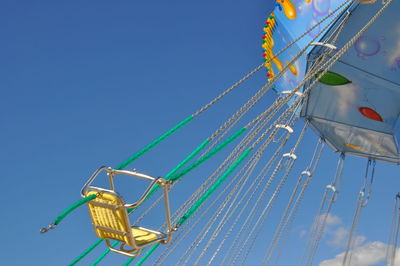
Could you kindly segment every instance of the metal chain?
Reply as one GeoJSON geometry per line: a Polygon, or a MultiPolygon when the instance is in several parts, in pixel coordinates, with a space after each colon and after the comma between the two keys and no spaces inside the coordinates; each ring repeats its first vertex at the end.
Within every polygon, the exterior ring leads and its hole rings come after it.
{"type": "MultiPolygon", "coordinates": [[[[271,175],[268,180],[261,193],[258,197],[255,204],[250,212],[250,215],[247,216],[245,221],[242,227],[241,228],[229,250],[231,251],[238,242],[239,238],[245,231],[248,223],[253,219],[254,215],[258,210],[260,206],[262,200],[263,200],[277,173],[282,167],[282,162],[283,162],[282,158],[281,158],[271,175]]],[[[234,223],[235,224],[241,216],[246,208],[242,208],[241,212],[237,218],[234,223]]],[[[268,139],[269,143],[273,139],[274,135],[275,134],[271,134],[271,135],[268,139]]],[[[274,129],[274,130],[276,134],[277,129],[274,129]]],[[[247,201],[246,206],[247,208],[247,203],[250,201],[247,201]]],[[[224,262],[226,258],[227,257],[224,257],[224,262]]],[[[238,252],[234,252],[235,255],[238,252]]],[[[269,171],[269,167],[268,170],[265,174],[269,171]]],[[[239,241],[240,243],[243,241],[239,241]]],[[[253,193],[252,198],[254,195],[253,193]]]]}
{"type": "MultiPolygon", "coordinates": [[[[264,147],[261,147],[249,162],[251,162],[243,168],[241,172],[238,173],[239,176],[242,176],[241,180],[237,183],[234,189],[230,191],[224,202],[222,203],[211,221],[210,225],[205,229],[204,233],[200,233],[201,237],[192,253],[197,249],[208,234],[212,228],[212,225],[218,220],[221,222],[213,229],[213,233],[209,239],[205,247],[197,259],[194,263],[194,265],[198,265],[202,257],[203,257],[215,238],[222,229],[223,228],[223,224],[227,219],[233,205],[231,204],[226,210],[227,203],[236,201],[238,197],[242,191],[247,182],[255,167],[258,163],[261,157],[265,150],[264,147]],[[225,209],[224,215],[220,220],[219,217],[225,209]],[[234,195],[236,197],[231,201],[231,200],[234,195]]],[[[186,259],[184,266],[189,261],[190,257],[186,259]]]]}
{"type": "MultiPolygon", "coordinates": [[[[242,83],[247,79],[253,74],[258,71],[260,67],[264,66],[264,62],[263,64],[252,71],[242,79],[236,83],[230,88],[216,98],[211,102],[195,113],[193,116],[197,115],[204,111],[220,99],[242,83]]],[[[278,97],[276,101],[265,111],[260,115],[245,126],[245,128],[248,128],[261,119],[266,115],[276,108],[277,106],[281,105],[280,107],[286,103],[281,104],[282,98],[278,97]]],[[[200,156],[203,156],[218,144],[218,143],[229,131],[239,120],[245,113],[241,113],[237,120],[230,125],[228,130],[221,134],[220,135],[213,145],[209,145],[211,146],[200,156]]],[[[136,220],[134,224],[136,224],[143,220],[145,216],[147,216],[150,211],[156,207],[163,197],[162,195],[148,208],[147,208],[145,212],[136,220]]],[[[305,34],[303,34],[300,36],[290,44],[277,53],[275,56],[276,57],[292,45],[305,36],[305,34]]],[[[321,23],[327,19],[331,14],[335,13],[338,9],[343,6],[342,4],[339,8],[334,11],[318,23],[321,23]]],[[[179,214],[184,212],[184,205],[180,207],[179,214]]]]}
{"type": "Polygon", "coordinates": [[[400,227],[400,212],[399,205],[400,197],[400,193],[398,193],[395,197],[395,201],[392,220],[391,230],[388,244],[386,252],[386,258],[387,266],[395,266],[395,262],[396,256],[398,238],[400,227]]]}
{"type": "MultiPolygon", "coordinates": [[[[354,36],[352,40],[347,43],[344,47],[327,62],[319,69],[323,69],[326,65],[325,71],[324,69],[320,75],[320,76],[324,75],[337,60],[351,47],[358,38],[359,36],[363,34],[368,27],[378,18],[383,11],[385,7],[389,6],[385,4],[384,8],[379,11],[372,19],[363,29],[359,31],[359,33],[354,36]]],[[[311,83],[305,91],[305,94],[309,92],[314,85],[316,84],[317,80],[313,80],[315,81],[311,83]]],[[[291,93],[293,94],[310,79],[313,77],[310,74],[307,79],[304,80],[304,84],[300,84],[297,89],[291,93]]],[[[254,104],[255,102],[248,101],[250,102],[247,102],[251,104],[253,103],[254,104]]],[[[292,97],[286,97],[289,99],[292,97]]],[[[391,1],[387,3],[388,5],[391,1]]],[[[316,73],[311,73],[314,74],[316,73]]]]}
{"type": "MultiPolygon", "coordinates": [[[[264,95],[260,92],[265,88],[269,89],[272,86],[265,86],[251,99],[234,115],[222,126],[209,138],[213,139],[231,123],[237,118],[242,115],[243,110],[248,109],[244,106],[251,108],[256,102],[258,97],[264,95]]],[[[216,98],[204,107],[195,113],[193,116],[196,116],[207,109],[216,102],[228,93],[238,86],[253,74],[258,71],[261,65],[247,75],[242,79],[236,83],[230,88],[216,98]]],[[[290,44],[286,47],[277,53],[276,56],[277,56],[296,42],[305,36],[309,32],[322,23],[333,14],[340,10],[344,5],[353,0],[348,0],[341,5],[336,9],[329,14],[317,24],[312,27],[306,32],[301,35],[290,44]]],[[[298,59],[305,51],[308,46],[304,49],[298,55],[298,57],[295,57],[273,80],[270,84],[272,85],[277,79],[281,77],[280,73],[281,74],[287,70],[290,65],[298,59]]],[[[153,204],[151,208],[153,208],[158,204],[153,204]]],[[[142,215],[139,221],[146,215],[142,215]]],[[[289,100],[292,97],[288,97],[289,100]]]]}
{"type": "MultiPolygon", "coordinates": [[[[257,123],[259,123],[261,119],[265,118],[271,111],[279,109],[277,107],[282,104],[282,98],[278,97],[274,103],[265,111],[262,113],[257,117],[246,125],[245,128],[250,128],[257,123]]],[[[145,211],[134,223],[134,224],[138,224],[162,201],[164,195],[160,195],[156,201],[149,207],[145,210],[145,211]]],[[[184,212],[186,207],[195,200],[195,198],[181,206],[180,207],[173,216],[174,217],[178,219],[180,218],[180,217],[184,212]]],[[[178,180],[171,185],[170,189],[171,189],[181,180],[178,180]]],[[[228,131],[227,131],[223,134],[221,134],[220,138],[224,137],[225,135],[228,131]]],[[[210,151],[209,150],[213,148],[212,146],[206,153],[210,151]]],[[[204,156],[205,154],[201,155],[204,156]]],[[[234,160],[235,158],[231,159],[234,160]]]]}
{"type": "Polygon", "coordinates": [[[336,9],[331,12],[326,16],[315,24],[302,34],[295,39],[285,47],[276,53],[274,57],[263,63],[250,72],[240,80],[238,81],[229,88],[219,95],[209,103],[193,114],[193,117],[197,116],[209,108],[218,101],[225,96],[244,82],[254,74],[263,68],[264,64],[270,62],[276,58],[285,51],[291,47],[301,39],[312,31],[320,25],[331,16],[339,10],[347,3],[353,0],[348,0],[342,4],[336,9]]]}
{"type": "MultiPolygon", "coordinates": [[[[242,215],[247,208],[248,204],[253,201],[252,200],[261,186],[265,181],[266,177],[274,163],[285,146],[290,136],[288,133],[287,137],[283,140],[281,144],[274,154],[260,172],[256,179],[257,181],[256,186],[253,190],[250,186],[246,192],[246,196],[250,191],[252,192],[248,199],[244,201],[245,203],[243,207],[241,207],[240,212],[236,217],[235,221],[232,224],[216,251],[218,253],[224,243],[228,237],[233,231],[234,228],[241,218],[242,215]]],[[[238,238],[241,234],[241,231],[236,235],[235,239],[229,249],[226,253],[221,264],[225,266],[225,262],[228,257],[228,255],[234,247],[236,242],[238,238]]],[[[240,206],[242,202],[245,198],[245,196],[243,196],[240,203],[239,202],[238,207],[240,206]]],[[[242,225],[241,230],[245,229],[242,225]]],[[[215,254],[212,256],[214,257],[217,255],[215,254]]]]}
{"type": "MultiPolygon", "coordinates": [[[[200,187],[191,197],[188,201],[184,204],[185,208],[189,208],[189,206],[201,196],[202,191],[204,191],[209,187],[210,187],[218,174],[226,170],[229,166],[229,162],[235,161],[245,149],[249,146],[251,142],[259,133],[266,124],[277,112],[278,108],[268,108],[274,111],[269,116],[265,117],[264,123],[260,124],[261,120],[260,119],[264,117],[265,112],[251,122],[246,126],[247,128],[251,127],[250,131],[234,149],[233,151],[218,168],[214,172],[200,187]]],[[[278,97],[277,102],[282,102],[278,97]]]]}
{"type": "Polygon", "coordinates": [[[342,264],[343,266],[350,265],[351,262],[352,252],[356,243],[355,242],[356,239],[354,237],[360,220],[361,214],[362,209],[366,207],[372,192],[372,185],[374,178],[376,161],[369,159],[367,164],[365,176],[363,185],[359,192],[357,201],[355,211],[353,218],[352,225],[350,230],[348,239],[345,253],[342,264]],[[372,164],[372,171],[369,175],[369,169],[372,164]]]}
{"type": "Polygon", "coordinates": [[[188,206],[196,200],[196,198],[199,198],[201,192],[207,189],[206,185],[211,186],[212,184],[211,180],[220,172],[224,170],[225,165],[225,169],[230,165],[226,166],[227,162],[236,160],[239,155],[247,148],[252,140],[256,137],[272,118],[277,114],[281,107],[285,105],[287,101],[283,101],[280,97],[275,102],[279,105],[275,106],[274,104],[264,112],[258,117],[249,123],[245,127],[247,128],[253,126],[250,131],[237,147],[236,147],[232,153],[210,177],[198,190],[199,191],[195,192],[187,205],[188,206]],[[268,114],[263,121],[262,126],[257,126],[261,118],[268,114]],[[273,112],[269,114],[270,110],[273,112]],[[235,155],[236,157],[232,156],[235,155]]]}
{"type": "MultiPolygon", "coordinates": [[[[257,134],[258,136],[258,134],[263,127],[265,127],[265,126],[271,118],[276,112],[275,112],[270,115],[271,116],[266,117],[262,124],[258,128],[254,128],[252,129],[254,133],[251,134],[249,133],[250,138],[247,140],[251,140],[249,141],[248,141],[246,146],[248,146],[252,139],[254,139],[257,134]]],[[[252,125],[257,120],[258,120],[257,123],[261,120],[260,119],[256,119],[254,120],[248,124],[248,126],[252,125]]],[[[263,112],[265,113],[259,117],[265,116],[266,113],[267,115],[267,112],[263,112]]],[[[195,240],[194,244],[196,242],[195,240]]]]}
{"type": "Polygon", "coordinates": [[[275,233],[272,241],[265,256],[263,261],[263,265],[267,265],[280,241],[284,232],[288,232],[288,228],[302,200],[304,193],[310,182],[314,171],[319,162],[322,151],[324,146],[320,138],[319,139],[313,153],[313,155],[307,168],[300,175],[293,191],[290,198],[286,208],[275,233]],[[304,182],[304,175],[307,174],[306,180],[304,182]],[[300,188],[301,187],[300,193],[297,193],[300,188]],[[296,194],[297,196],[295,201],[296,194]]]}
{"type": "MultiPolygon", "coordinates": [[[[262,124],[263,125],[259,127],[259,129],[254,131],[254,134],[253,134],[251,139],[254,139],[260,132],[262,128],[266,126],[266,125],[271,119],[278,111],[280,109],[276,108],[275,108],[273,113],[271,114],[267,117],[266,118],[262,124]]],[[[266,142],[266,143],[263,148],[266,149],[266,148],[270,142],[270,137],[266,142]]],[[[204,236],[204,233],[202,233],[200,234],[204,236]]],[[[263,135],[264,137],[267,135],[263,135]]],[[[196,249],[198,246],[197,244],[196,249]]],[[[188,261],[188,260],[189,259],[185,260],[188,261]]]]}
{"type": "MultiPolygon", "coordinates": [[[[232,123],[242,112],[246,112],[257,103],[266,92],[272,88],[276,81],[280,79],[290,66],[294,64],[307,50],[311,45],[311,43],[315,41],[327,28],[326,26],[312,39],[310,43],[303,48],[277,75],[273,77],[271,81],[262,88],[249,100],[234,114],[210,137],[213,139],[232,123]]],[[[348,3],[355,0],[348,0],[343,3],[337,8],[332,12],[322,19],[317,25],[319,25],[343,7],[348,3]]],[[[313,27],[309,28],[313,30],[313,27]]],[[[304,34],[301,36],[305,36],[304,34]]]]}
{"type": "MultiPolygon", "coordinates": [[[[177,264],[179,265],[183,265],[187,263],[186,261],[189,260],[195,250],[208,232],[207,229],[210,228],[215,220],[210,219],[207,224],[203,229],[197,236],[190,246],[186,249],[185,253],[181,256],[177,264]],[[186,259],[185,262],[182,263],[182,259],[186,259]]],[[[217,202],[224,196],[227,191],[236,191],[237,188],[236,185],[234,189],[230,188],[232,187],[234,183],[240,183],[243,179],[244,175],[242,175],[243,168],[232,180],[228,186],[221,192],[217,198],[207,210],[202,214],[202,218],[211,208],[210,207],[214,207],[217,202]],[[241,176],[243,178],[239,181],[236,180],[241,176]]],[[[186,233],[189,234],[190,232],[194,227],[194,226],[186,233]]],[[[200,220],[197,220],[194,225],[197,225],[200,220]]],[[[250,161],[249,160],[246,164],[247,167],[250,163],[250,161]]],[[[220,209],[224,204],[224,202],[221,206],[220,204],[220,209]]]]}
{"type": "Polygon", "coordinates": [[[333,204],[336,200],[338,191],[341,183],[342,174],[344,165],[344,154],[341,154],[339,157],[335,175],[330,185],[328,185],[324,191],[324,193],[317,216],[315,217],[313,225],[311,230],[311,234],[307,249],[308,250],[306,254],[308,254],[305,265],[311,266],[314,257],[321,237],[323,233],[327,219],[330,213],[331,208],[333,204]],[[331,196],[326,208],[326,211],[324,211],[329,191],[333,191],[332,192],[331,196]]]}
{"type": "MultiPolygon", "coordinates": [[[[285,102],[288,102],[294,94],[301,86],[305,84],[305,82],[309,79],[311,79],[311,75],[309,75],[307,79],[301,84],[296,89],[292,94],[285,98],[285,102]]],[[[315,80],[306,90],[306,92],[308,92],[312,86],[317,82],[315,80]]],[[[254,104],[255,102],[253,103],[251,100],[247,103],[251,105],[252,103],[254,104]]],[[[334,60],[336,58],[332,58],[333,60],[327,61],[330,62],[335,62],[334,60]]],[[[300,101],[300,97],[297,101],[298,104],[300,101]]],[[[240,112],[240,110],[236,113],[236,114],[240,112]]],[[[297,60],[298,59],[294,59],[293,61],[297,60]]],[[[278,78],[279,75],[275,77],[278,78]]],[[[257,141],[255,144],[258,144],[257,141]]],[[[321,77],[323,73],[324,74],[323,72],[321,75],[321,77]]],[[[327,71],[326,69],[325,73],[327,71]]],[[[225,125],[227,124],[226,122],[225,125]]],[[[222,126],[221,128],[223,128],[222,126]]],[[[254,144],[252,145],[254,146],[254,144]]],[[[243,110],[243,107],[242,108],[243,110]]]]}
{"type": "MultiPolygon", "coordinates": [[[[239,196],[246,183],[244,182],[239,182],[236,186],[240,187],[239,191],[234,190],[230,193],[225,202],[221,207],[223,208],[231,201],[230,205],[226,211],[225,215],[220,221],[219,225],[217,226],[202,252],[194,264],[197,265],[202,257],[206,254],[205,253],[209,248],[213,242],[217,237],[226,223],[230,218],[236,210],[237,206],[236,202],[239,198],[239,196]],[[235,195],[235,197],[232,201],[230,199],[235,195]],[[235,206],[234,210],[230,210],[235,206]]],[[[252,163],[247,169],[243,177],[246,177],[246,182],[249,176],[251,175],[255,168],[255,167],[259,162],[262,156],[269,145],[267,140],[259,149],[253,157],[252,159],[252,163]]],[[[217,215],[214,219],[218,219],[217,215]]]]}
{"type": "MultiPolygon", "coordinates": [[[[347,6],[340,14],[336,19],[340,19],[338,18],[343,15],[343,12],[347,12],[345,16],[337,27],[330,34],[327,38],[323,40],[324,43],[328,42],[331,44],[335,45],[337,41],[338,38],[343,30],[345,25],[349,18],[351,14],[347,9],[347,6]]],[[[325,60],[329,55],[332,51],[331,49],[327,49],[326,52],[322,53],[320,56],[313,60],[309,60],[308,62],[320,62],[325,60]]],[[[312,70],[312,65],[311,68],[312,70]]]]}
{"type": "MultiPolygon", "coordinates": [[[[321,76],[337,61],[340,56],[344,54],[345,51],[352,46],[359,36],[361,36],[370,25],[375,22],[375,21],[392,1],[393,0],[388,0],[382,8],[371,20],[362,30],[360,30],[358,34],[354,36],[352,40],[349,42],[336,54],[326,63],[325,62],[324,66],[327,65],[327,68],[319,75],[321,76]]],[[[318,80],[314,80],[305,91],[305,94],[309,92],[309,91],[317,81],[318,80]]],[[[292,94],[298,90],[303,84],[301,84],[292,94]]],[[[250,102],[249,100],[251,106],[251,104],[255,104],[255,102],[250,102]]],[[[308,78],[311,79],[311,77],[308,78]]],[[[307,81],[306,78],[305,81],[307,81]]],[[[223,124],[226,125],[226,124],[227,123],[223,124]]],[[[321,69],[323,68],[322,66],[321,69]]]]}
{"type": "MultiPolygon", "coordinates": [[[[246,136],[237,146],[234,150],[228,157],[220,166],[202,185],[182,206],[172,215],[172,220],[176,220],[180,218],[186,210],[184,210],[193,203],[196,199],[196,198],[200,197],[201,192],[207,189],[207,184],[211,183],[213,177],[217,176],[218,172],[222,172],[225,168],[229,167],[229,161],[233,162],[240,154],[240,151],[243,151],[248,145],[242,144],[247,142],[247,143],[251,142],[251,138],[254,138],[253,133],[259,124],[260,119],[255,119],[255,124],[251,123],[254,127],[250,129],[250,132],[246,136]]],[[[168,251],[172,245],[169,245],[160,256],[157,260],[156,264],[160,263],[160,261],[163,257],[167,258],[171,253],[178,246],[181,241],[179,240],[170,253],[166,257],[165,255],[168,251]]],[[[180,235],[182,231],[179,231],[178,235],[180,235]]],[[[185,223],[185,227],[189,224],[185,223]]],[[[193,227],[188,231],[190,232],[193,227]]],[[[183,237],[185,238],[188,234],[183,237]]],[[[211,184],[208,185],[211,186],[211,184]]]]}
{"type": "MultiPolygon", "coordinates": [[[[245,241],[242,247],[246,247],[246,244],[249,240],[251,236],[252,238],[250,244],[244,256],[243,263],[244,265],[250,252],[265,223],[268,217],[270,211],[276,199],[277,198],[286,182],[289,175],[293,167],[296,160],[288,156],[289,163],[287,163],[286,169],[284,175],[269,200],[266,206],[260,215],[252,230],[245,241]]],[[[309,125],[305,124],[294,146],[291,150],[291,154],[295,154],[299,145],[303,139],[305,132],[309,125]]],[[[238,253],[237,257],[239,257],[242,251],[242,248],[238,253]]],[[[235,259],[234,261],[233,265],[235,263],[235,259]]]]}
{"type": "MultiPolygon", "coordinates": [[[[334,55],[328,62],[323,65],[327,67],[319,74],[317,79],[316,79],[308,86],[310,87],[306,89],[305,94],[309,91],[312,86],[318,81],[319,77],[322,77],[332,66],[350,47],[354,45],[354,44],[363,33],[378,19],[386,8],[391,4],[393,0],[388,0],[382,7],[371,19],[355,36],[341,48],[339,52],[334,55]]],[[[319,240],[321,237],[321,233],[319,233],[312,249],[312,252],[308,258],[308,264],[306,265],[311,265],[312,262],[315,255],[316,249],[318,245],[319,240]]],[[[329,209],[335,199],[333,198],[331,203],[329,205],[329,209]]],[[[323,232],[324,228],[324,224],[323,223],[321,229],[323,232]]],[[[327,215],[326,214],[325,217],[325,221],[327,217],[327,215]]]]}
{"type": "MultiPolygon", "coordinates": [[[[197,116],[209,108],[217,102],[222,98],[239,86],[243,83],[249,78],[263,68],[264,64],[263,62],[262,64],[258,66],[253,70],[246,75],[241,79],[234,84],[229,88],[223,92],[215,98],[210,102],[204,106],[199,110],[195,112],[192,116],[195,117],[197,116]]],[[[283,49],[287,49],[291,46],[288,46],[283,49]]]]}
{"type": "MultiPolygon", "coordinates": [[[[250,125],[248,126],[254,126],[246,136],[239,144],[223,163],[221,165],[211,176],[212,177],[217,176],[218,172],[222,172],[224,166],[225,168],[229,167],[229,161],[233,162],[237,156],[238,157],[243,150],[250,144],[252,139],[253,139],[257,136],[259,131],[264,127],[265,127],[265,123],[259,123],[263,121],[258,118],[257,118],[248,124],[250,125]]],[[[205,185],[203,184],[198,191],[194,193],[192,197],[183,205],[189,206],[195,201],[197,197],[200,197],[201,191],[207,189],[205,185]]],[[[265,120],[267,121],[271,119],[270,117],[266,117],[265,120]]],[[[178,217],[179,220],[180,216],[181,215],[175,215],[174,213],[174,217],[178,217]]],[[[211,181],[209,182],[206,181],[205,183],[212,183],[211,181]]]]}
{"type": "MultiPolygon", "coordinates": [[[[297,210],[299,207],[300,203],[301,203],[304,196],[304,193],[311,180],[311,177],[314,175],[311,175],[310,180],[307,180],[299,197],[291,214],[290,213],[291,218],[288,222],[288,228],[286,231],[286,235],[282,238],[284,239],[278,255],[277,258],[278,261],[279,259],[282,254],[283,249],[288,237],[289,228],[295,219],[296,218],[297,210]]],[[[324,147],[325,147],[325,143],[323,143],[321,147],[321,148],[318,159],[311,172],[313,174],[317,166],[324,147]]]]}
{"type": "MultiPolygon", "coordinates": [[[[220,95],[204,107],[198,111],[192,116],[198,115],[224,96],[232,90],[241,84],[245,80],[252,75],[255,70],[253,70],[241,80],[235,84],[225,92],[220,95]]],[[[242,111],[239,110],[235,115],[231,117],[228,121],[215,132],[210,138],[211,139],[215,138],[217,135],[227,127],[236,119],[242,115],[242,111]]],[[[323,19],[318,23],[323,23],[328,17],[340,10],[344,5],[353,0],[348,0],[341,5],[336,9],[329,14],[323,19]]],[[[306,35],[306,33],[300,36],[296,39],[290,44],[286,47],[277,53],[276,56],[277,56],[281,53],[306,35]]],[[[240,109],[244,110],[246,105],[251,108],[256,102],[253,103],[252,99],[256,97],[259,92],[264,89],[262,89],[240,109]]],[[[161,201],[162,197],[161,196],[157,202],[152,205],[146,213],[146,215],[157,205],[157,203],[161,201]]],[[[282,75],[290,65],[298,59],[294,58],[282,71],[282,75]]],[[[282,76],[278,74],[271,82],[270,84],[273,84],[275,80],[276,80],[282,76]]],[[[314,27],[318,26],[320,24],[316,24],[307,31],[308,32],[312,31],[314,27]]],[[[304,50],[299,53],[298,58],[304,53],[306,49],[302,49],[304,50]]],[[[144,214],[137,220],[141,221],[145,216],[144,214]]],[[[258,118],[253,121],[249,123],[250,125],[255,122],[256,122],[258,118]]],[[[256,68],[257,70],[260,66],[256,68]]],[[[271,87],[270,85],[266,87],[271,87]]],[[[282,98],[277,98],[280,100],[282,98]]],[[[265,88],[266,86],[262,87],[265,88]]]]}
{"type": "Polygon", "coordinates": [[[210,259],[206,265],[210,265],[213,260],[221,249],[221,248],[233,230],[236,224],[239,220],[243,212],[254,197],[256,193],[264,182],[268,172],[279,155],[282,151],[286,144],[291,134],[287,133],[285,138],[281,142],[281,143],[273,155],[247,189],[245,193],[240,197],[237,203],[233,201],[231,204],[233,204],[234,208],[231,212],[230,216],[226,220],[230,219],[231,217],[242,204],[244,200],[245,204],[241,209],[240,213],[236,217],[235,221],[232,224],[228,231],[225,233],[223,238],[219,245],[210,259]],[[252,192],[248,199],[246,200],[247,195],[252,192]],[[255,184],[257,187],[253,188],[255,184]]]}
{"type": "MultiPolygon", "coordinates": [[[[198,111],[192,115],[196,116],[203,112],[210,107],[215,103],[241,84],[245,81],[251,76],[257,72],[263,67],[265,63],[263,63],[248,74],[229,88],[218,96],[213,100],[198,111]]],[[[320,24],[324,22],[327,18],[339,10],[346,2],[338,8],[333,11],[329,14],[317,24],[312,27],[307,31],[301,35],[276,54],[274,58],[278,56],[293,45],[295,43],[301,39],[307,34],[320,24]]],[[[136,224],[143,220],[145,216],[147,216],[150,211],[155,208],[162,199],[164,197],[160,196],[135,222],[134,224],[136,224]]],[[[245,126],[246,128],[250,126],[258,121],[265,115],[269,113],[275,106],[275,105],[279,105],[279,101],[283,99],[279,97],[273,104],[273,105],[258,117],[245,126]]],[[[206,153],[211,149],[217,145],[218,143],[229,131],[239,120],[245,113],[241,113],[238,120],[231,125],[227,131],[221,135],[213,145],[211,145],[205,153],[206,153]]],[[[213,136],[209,137],[213,139],[213,136]]],[[[215,133],[212,135],[216,135],[215,133]]]]}
{"type": "MultiPolygon", "coordinates": [[[[260,206],[261,202],[265,196],[275,177],[277,173],[282,167],[282,162],[283,162],[282,158],[281,158],[271,175],[258,198],[257,197],[256,203],[253,207],[250,212],[250,215],[247,216],[245,221],[239,233],[235,239],[229,250],[232,250],[236,243],[242,243],[243,241],[238,242],[240,234],[241,236],[245,230],[247,225],[254,215],[258,210],[260,206]]],[[[272,140],[275,134],[271,134],[267,141],[270,143],[272,140]]],[[[272,125],[269,129],[270,131],[272,127],[276,134],[277,128],[273,126],[272,125]]],[[[290,114],[285,112],[283,115],[286,115],[290,114]]],[[[237,254],[237,252],[233,252],[233,254],[237,254]]],[[[266,133],[265,131],[263,135],[266,133]]],[[[239,214],[238,219],[240,216],[239,214]]],[[[241,214],[243,213],[242,211],[241,214]]]]}
{"type": "MultiPolygon", "coordinates": [[[[256,123],[257,123],[262,119],[263,119],[270,113],[277,108],[280,109],[282,104],[282,97],[278,97],[269,108],[268,108],[258,116],[254,119],[244,126],[244,128],[249,128],[256,123]]],[[[216,146],[218,145],[218,144],[225,135],[229,132],[231,128],[239,122],[239,119],[245,115],[245,113],[242,113],[238,119],[234,122],[222,133],[218,136],[213,143],[209,145],[209,148],[200,156],[203,156],[216,146]]]]}

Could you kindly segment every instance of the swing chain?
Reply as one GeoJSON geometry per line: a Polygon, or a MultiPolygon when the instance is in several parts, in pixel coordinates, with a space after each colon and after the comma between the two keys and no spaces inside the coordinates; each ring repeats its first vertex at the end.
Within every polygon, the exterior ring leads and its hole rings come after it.
{"type": "Polygon", "coordinates": [[[51,230],[56,228],[57,225],[53,223],[50,224],[46,227],[41,228],[40,231],[41,234],[44,234],[51,230]]]}
{"type": "Polygon", "coordinates": [[[366,206],[367,206],[369,200],[372,192],[372,186],[374,179],[376,162],[375,160],[370,158],[368,161],[366,169],[365,178],[365,182],[363,188],[360,190],[359,195],[359,199],[361,203],[361,207],[363,208],[366,206]],[[372,163],[372,169],[370,175],[369,173],[369,169],[371,165],[372,163]],[[369,191],[366,193],[367,189],[369,191]]]}

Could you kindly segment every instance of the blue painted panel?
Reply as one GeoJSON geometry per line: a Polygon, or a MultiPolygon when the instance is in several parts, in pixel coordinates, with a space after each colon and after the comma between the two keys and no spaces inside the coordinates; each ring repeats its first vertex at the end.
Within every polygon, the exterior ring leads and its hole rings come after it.
{"type": "MultiPolygon", "coordinates": [[[[277,0],[276,8],[273,13],[277,22],[273,34],[274,45],[273,49],[274,55],[289,44],[295,39],[308,30],[332,11],[342,4],[345,0],[312,0],[308,3],[303,0],[285,0],[293,5],[296,14],[294,18],[288,18],[285,11],[285,5],[279,4],[277,0]]],[[[297,76],[290,71],[286,71],[281,79],[276,82],[275,87],[278,92],[291,90],[298,86],[304,78],[307,66],[306,55],[304,55],[292,65],[298,72],[297,76]]],[[[331,20],[329,19],[321,24],[315,29],[309,33],[282,54],[278,56],[279,61],[281,61],[284,66],[289,62],[316,36],[320,33],[323,35],[322,30],[328,23],[331,20]]],[[[279,70],[275,64],[271,64],[275,74],[279,72],[279,70]]]]}
{"type": "MultiPolygon", "coordinates": [[[[394,1],[384,14],[371,28],[366,31],[340,60],[333,66],[332,71],[347,78],[352,83],[336,86],[331,86],[320,83],[313,88],[301,112],[302,117],[310,120],[315,131],[329,142],[332,147],[338,151],[372,158],[399,160],[400,112],[400,22],[398,12],[400,5],[400,1],[394,1]],[[384,121],[379,121],[371,119],[361,113],[360,108],[367,108],[376,112],[384,121]]],[[[375,4],[365,5],[359,5],[353,9],[350,17],[339,36],[336,45],[340,48],[359,31],[383,5],[378,0],[375,4]]],[[[307,56],[311,60],[321,53],[322,48],[316,48],[307,56]]],[[[335,30],[333,27],[328,33],[335,30]]]]}

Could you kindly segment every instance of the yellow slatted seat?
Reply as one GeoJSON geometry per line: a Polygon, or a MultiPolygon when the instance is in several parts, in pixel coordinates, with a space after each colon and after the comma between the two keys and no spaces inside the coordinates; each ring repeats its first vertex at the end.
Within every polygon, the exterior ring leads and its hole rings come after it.
{"type": "Polygon", "coordinates": [[[117,170],[107,167],[100,167],[90,178],[81,190],[81,197],[89,197],[95,195],[97,196],[88,202],[88,207],[92,222],[96,235],[100,238],[104,239],[109,249],[114,252],[132,257],[138,256],[144,247],[157,243],[165,244],[170,242],[173,229],[171,227],[169,206],[168,193],[168,187],[170,183],[161,177],[155,178],[138,172],[123,170],[117,170]],[[137,226],[131,226],[128,214],[128,209],[134,210],[148,197],[150,192],[156,185],[162,188],[165,201],[165,210],[167,229],[165,233],[137,226]],[[119,175],[125,175],[145,179],[152,182],[138,201],[134,203],[126,204],[121,196],[115,192],[114,178],[119,175]],[[102,188],[90,185],[101,172],[106,172],[110,185],[109,189],[102,188]],[[110,242],[110,240],[116,240],[122,243],[119,248],[115,248],[110,242]]]}
{"type": "Polygon", "coordinates": [[[157,240],[157,235],[154,233],[137,228],[133,227],[132,230],[132,232],[137,244],[140,245],[157,240]]]}
{"type": "Polygon", "coordinates": [[[122,198],[116,194],[108,192],[89,191],[86,196],[97,194],[96,198],[88,203],[89,210],[96,235],[103,239],[112,239],[120,241],[134,248],[129,252],[134,252],[139,247],[166,237],[164,234],[140,227],[131,227],[129,220],[127,211],[125,207],[122,198]]]}

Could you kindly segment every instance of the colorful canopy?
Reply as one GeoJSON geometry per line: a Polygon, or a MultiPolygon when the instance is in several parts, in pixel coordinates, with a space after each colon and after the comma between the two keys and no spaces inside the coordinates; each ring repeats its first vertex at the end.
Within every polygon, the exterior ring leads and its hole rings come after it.
{"type": "MultiPolygon", "coordinates": [[[[314,130],[333,148],[339,152],[395,162],[400,162],[399,150],[400,124],[399,120],[400,108],[400,77],[399,73],[400,65],[400,21],[396,18],[400,9],[400,2],[395,1],[382,15],[356,42],[340,60],[321,78],[316,86],[312,89],[303,106],[300,116],[309,121],[314,130]]],[[[363,4],[355,3],[337,18],[334,13],[335,22],[331,25],[317,38],[313,39],[328,23],[329,19],[317,27],[284,53],[278,56],[271,64],[267,65],[269,80],[274,76],[310,42],[324,44],[331,44],[340,49],[365,25],[382,6],[382,2],[378,1],[374,3],[363,4]],[[336,36],[336,38],[328,40],[328,36],[336,36]]],[[[277,0],[277,6],[272,14],[274,19],[273,38],[271,52],[265,51],[266,59],[290,43],[302,33],[309,29],[324,17],[346,1],[329,0],[303,1],[277,0]]],[[[291,90],[299,84],[310,69],[317,58],[331,49],[325,45],[314,45],[300,59],[296,61],[277,83],[276,90],[280,92],[291,90]]]]}

